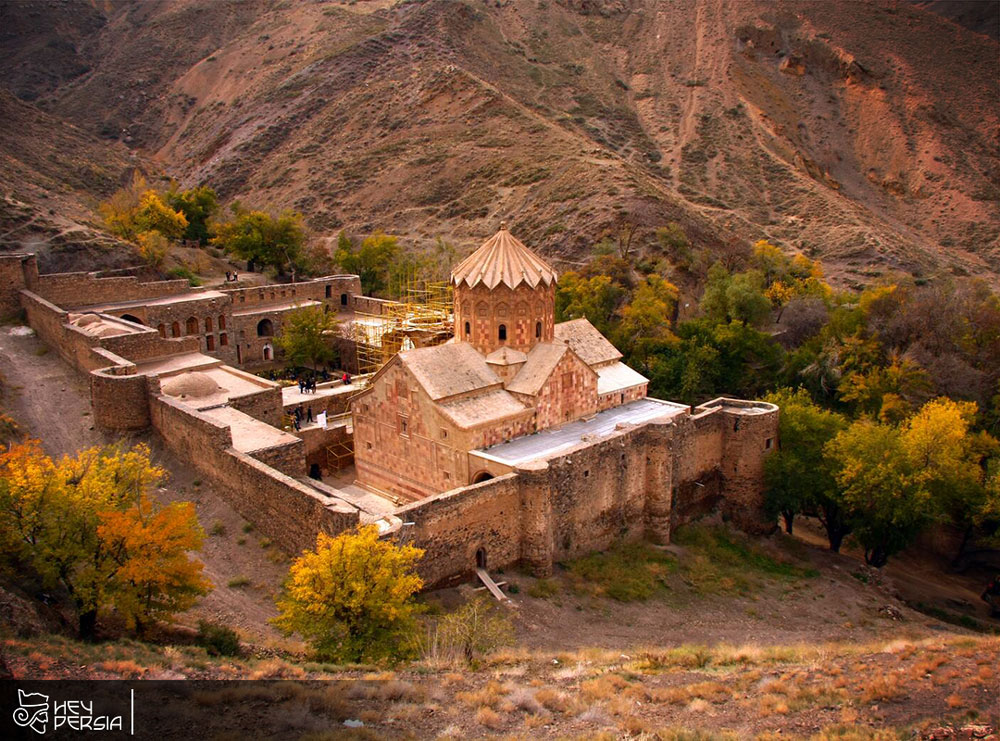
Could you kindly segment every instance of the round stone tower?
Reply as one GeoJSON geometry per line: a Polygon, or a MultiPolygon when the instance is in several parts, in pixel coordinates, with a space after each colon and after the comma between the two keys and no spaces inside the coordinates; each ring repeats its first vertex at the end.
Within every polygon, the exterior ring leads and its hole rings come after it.
{"type": "Polygon", "coordinates": [[[536,343],[550,341],[554,338],[554,312],[557,275],[554,269],[517,239],[501,224],[500,230],[477,250],[453,269],[455,332],[456,339],[472,344],[484,356],[504,347],[527,353],[536,343]]]}

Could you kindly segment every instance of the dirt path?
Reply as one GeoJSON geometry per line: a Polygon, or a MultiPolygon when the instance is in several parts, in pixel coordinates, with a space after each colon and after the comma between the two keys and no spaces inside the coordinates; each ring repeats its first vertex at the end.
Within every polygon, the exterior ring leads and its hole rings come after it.
{"type": "MultiPolygon", "coordinates": [[[[266,644],[281,641],[278,633],[266,622],[277,613],[272,600],[287,570],[287,558],[252,531],[244,532],[246,521],[188,465],[166,450],[154,434],[129,437],[128,443],[145,442],[151,447],[154,461],[168,471],[168,481],[154,493],[161,502],[184,500],[193,501],[206,536],[199,557],[205,565],[205,573],[216,588],[193,609],[179,617],[178,623],[194,627],[201,618],[235,627],[245,638],[266,644]]],[[[88,381],[32,334],[25,334],[27,327],[0,326],[0,368],[4,391],[3,405],[31,437],[40,439],[46,452],[53,457],[71,455],[84,448],[115,442],[119,438],[103,434],[93,426],[88,381]]]]}

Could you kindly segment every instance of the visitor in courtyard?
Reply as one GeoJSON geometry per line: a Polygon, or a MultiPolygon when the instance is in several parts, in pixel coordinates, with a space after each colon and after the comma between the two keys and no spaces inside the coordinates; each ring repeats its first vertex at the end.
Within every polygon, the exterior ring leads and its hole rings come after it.
{"type": "Polygon", "coordinates": [[[311,405],[307,410],[307,423],[312,424],[314,420],[311,405]]]}
{"type": "Polygon", "coordinates": [[[349,373],[345,372],[342,377],[342,381],[344,385],[350,385],[351,383],[351,377],[349,373]]]}

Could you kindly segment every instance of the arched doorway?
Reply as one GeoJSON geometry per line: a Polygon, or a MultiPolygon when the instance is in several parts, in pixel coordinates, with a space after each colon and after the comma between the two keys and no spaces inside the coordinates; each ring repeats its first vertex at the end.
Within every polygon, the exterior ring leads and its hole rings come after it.
{"type": "Polygon", "coordinates": [[[144,325],[144,323],[137,317],[133,315],[129,314],[124,314],[120,317],[124,320],[137,324],[144,325]]]}
{"type": "Polygon", "coordinates": [[[479,569],[487,569],[487,561],[486,552],[484,548],[479,548],[476,552],[476,567],[479,569]]]}
{"type": "Polygon", "coordinates": [[[187,318],[185,330],[187,335],[191,335],[199,333],[198,324],[198,320],[194,317],[187,318]]]}
{"type": "Polygon", "coordinates": [[[262,319],[257,326],[257,335],[261,337],[269,336],[273,336],[274,332],[272,320],[268,319],[262,319]]]}
{"type": "Polygon", "coordinates": [[[263,361],[269,361],[273,359],[273,353],[271,345],[269,343],[263,347],[263,361]]]}
{"type": "Polygon", "coordinates": [[[495,477],[488,471],[480,471],[473,476],[472,483],[474,484],[489,480],[495,477]]]}

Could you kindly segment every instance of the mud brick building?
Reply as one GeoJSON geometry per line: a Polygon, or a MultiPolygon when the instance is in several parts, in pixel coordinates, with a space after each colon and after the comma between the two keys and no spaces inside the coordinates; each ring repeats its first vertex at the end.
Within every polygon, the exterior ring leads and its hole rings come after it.
{"type": "Polygon", "coordinates": [[[0,255],[0,311],[22,312],[39,337],[90,380],[95,423],[111,431],[154,429],[169,448],[214,484],[242,515],[292,554],[313,545],[317,532],[335,533],[370,522],[388,539],[405,530],[408,541],[426,550],[419,568],[429,586],[463,578],[479,567],[503,567],[519,563],[544,576],[558,562],[634,537],[668,543],[674,526],[715,510],[750,532],[774,527],[762,510],[763,462],[777,442],[778,408],[762,402],[719,398],[695,408],[647,397],[647,379],[621,362],[622,355],[585,319],[555,324],[556,271],[503,228],[453,270],[455,337],[443,344],[400,351],[363,386],[321,384],[314,395],[304,395],[244,371],[275,362],[275,341],[289,312],[304,306],[321,306],[347,324],[356,310],[370,319],[384,302],[361,295],[358,276],[332,276],[290,284],[193,291],[185,281],[142,282],[134,276],[84,273],[39,275],[34,255],[0,255]],[[301,403],[327,420],[290,431],[282,422],[301,403]]]}

